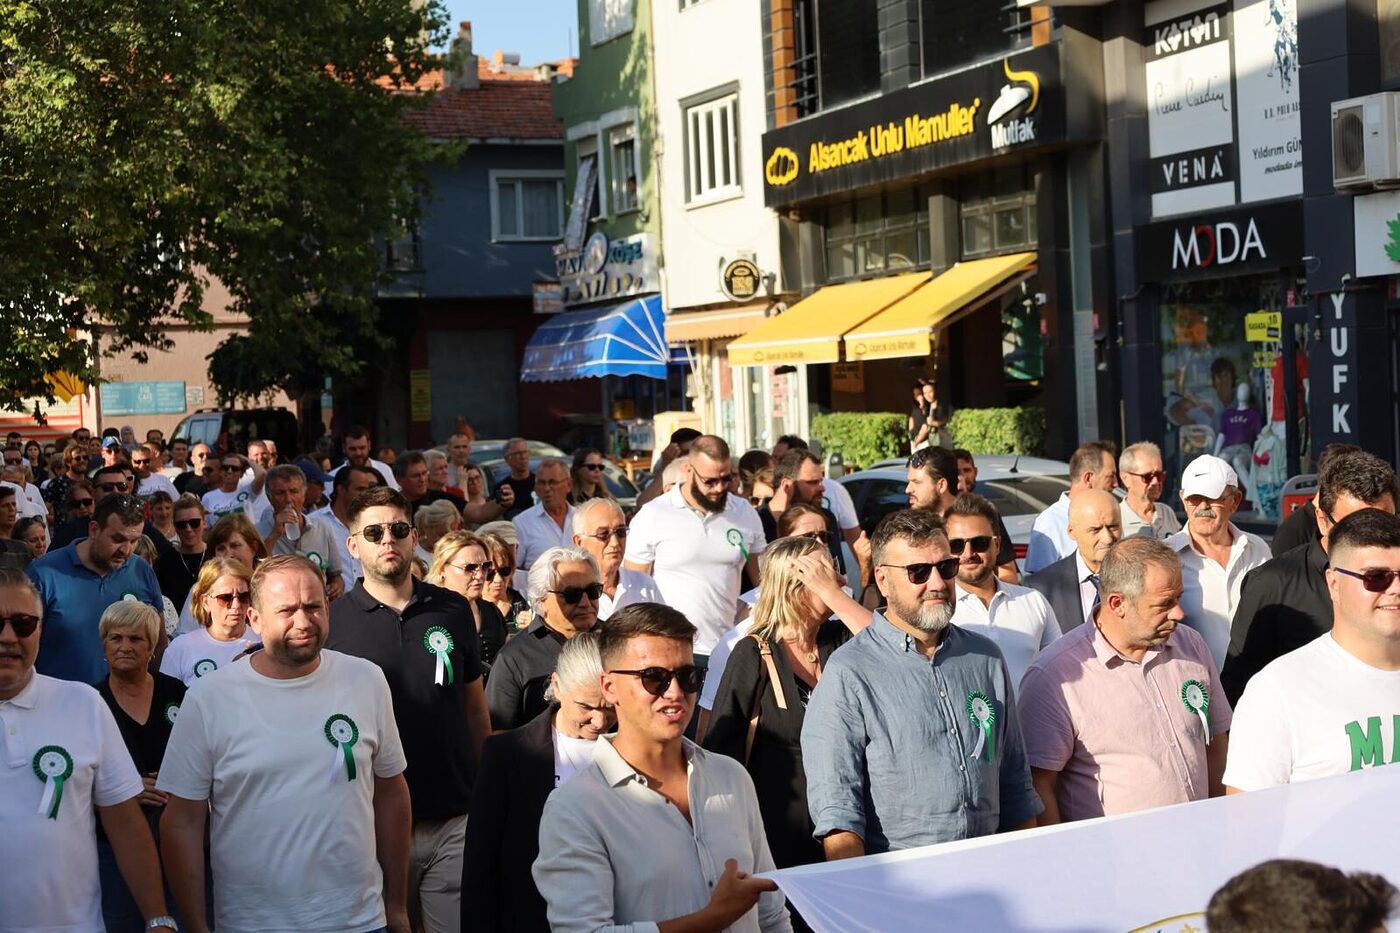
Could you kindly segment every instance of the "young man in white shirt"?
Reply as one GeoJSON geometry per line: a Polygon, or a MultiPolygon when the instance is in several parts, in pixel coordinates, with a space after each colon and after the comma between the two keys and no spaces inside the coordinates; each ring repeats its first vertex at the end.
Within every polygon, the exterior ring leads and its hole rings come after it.
{"type": "Polygon", "coordinates": [[[367,466],[373,469],[380,475],[382,483],[399,490],[399,484],[389,465],[370,456],[372,445],[368,429],[362,426],[353,426],[348,428],[343,438],[343,451],[347,460],[329,473],[333,477],[348,465],[367,466]]]}
{"type": "Polygon", "coordinates": [[[531,874],[547,903],[549,924],[555,933],[581,933],[603,929],[671,929],[710,933],[781,933],[792,929],[783,898],[773,882],[753,875],[774,869],[751,778],[739,762],[701,749],[683,737],[705,674],[694,663],[691,645],[696,629],[676,610],[654,603],[638,603],[620,610],[600,631],[603,697],[618,713],[617,733],[599,739],[593,762],[548,797],[540,823],[540,852],[531,874]]]}
{"type": "Polygon", "coordinates": [[[1400,518],[1377,509],[1363,509],[1339,521],[1330,532],[1326,580],[1334,611],[1332,631],[1270,663],[1251,678],[1236,708],[1224,780],[1230,794],[1379,766],[1395,760],[1400,724],[1400,518]]]}
{"type": "Polygon", "coordinates": [[[1106,441],[1093,441],[1080,445],[1070,457],[1070,488],[1035,518],[1023,567],[1024,574],[1032,574],[1075,552],[1075,542],[1068,532],[1070,500],[1082,490],[1095,489],[1111,492],[1119,485],[1113,445],[1106,441]]]}
{"type": "Polygon", "coordinates": [[[237,513],[247,514],[250,507],[251,492],[241,483],[246,465],[246,461],[241,455],[229,453],[219,458],[218,487],[204,493],[201,500],[206,510],[206,519],[210,528],[226,515],[237,513]]]}
{"type": "Polygon", "coordinates": [[[131,453],[131,463],[137,482],[135,493],[138,498],[149,499],[156,491],[165,491],[173,501],[179,498],[179,493],[170,479],[156,470],[157,460],[157,453],[153,445],[137,445],[131,453]]]}
{"type": "Polygon", "coordinates": [[[188,931],[207,933],[204,879],[205,822],[212,811],[210,845],[215,901],[215,929],[231,933],[286,929],[364,933],[386,927],[396,933],[410,931],[406,900],[412,808],[403,772],[406,766],[386,678],[374,662],[322,649],[330,627],[325,588],[318,568],[302,555],[278,555],[261,562],[251,582],[250,624],[263,641],[263,649],[199,682],[187,694],[169,742],[156,787],[170,797],[160,826],[168,880],[188,931]]]}

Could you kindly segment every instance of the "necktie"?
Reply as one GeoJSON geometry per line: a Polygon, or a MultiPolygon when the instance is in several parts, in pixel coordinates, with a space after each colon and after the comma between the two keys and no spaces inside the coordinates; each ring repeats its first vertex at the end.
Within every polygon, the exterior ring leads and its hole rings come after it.
{"type": "Polygon", "coordinates": [[[1091,573],[1087,578],[1092,584],[1094,588],[1094,595],[1091,607],[1091,612],[1099,606],[1101,601],[1100,586],[1100,582],[1099,575],[1095,573],[1091,573]]]}

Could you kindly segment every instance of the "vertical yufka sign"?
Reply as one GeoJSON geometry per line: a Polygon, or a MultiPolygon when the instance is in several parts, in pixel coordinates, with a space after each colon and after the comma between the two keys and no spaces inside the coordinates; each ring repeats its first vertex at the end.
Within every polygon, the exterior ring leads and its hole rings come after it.
{"type": "Polygon", "coordinates": [[[1234,0],[1234,51],[1239,133],[1239,177],[1241,202],[1249,202],[1301,195],[1303,189],[1300,105],[1299,98],[1297,0],[1234,0]]]}
{"type": "Polygon", "coordinates": [[[1154,217],[1231,205],[1235,202],[1236,161],[1230,39],[1230,3],[1192,5],[1171,0],[1155,0],[1145,6],[1146,33],[1144,51],[1149,137],[1149,187],[1154,217]]]}

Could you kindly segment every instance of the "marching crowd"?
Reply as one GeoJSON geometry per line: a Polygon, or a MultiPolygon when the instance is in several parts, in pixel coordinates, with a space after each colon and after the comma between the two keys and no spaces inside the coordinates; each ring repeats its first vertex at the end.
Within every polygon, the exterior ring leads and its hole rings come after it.
{"type": "MultiPolygon", "coordinates": [[[[967,451],[924,445],[907,460],[907,505],[863,531],[848,493],[800,437],[735,458],[722,438],[678,430],[632,515],[608,490],[600,450],[535,461],[525,440],[509,441],[499,483],[471,461],[472,437],[455,434],[441,451],[374,451],[368,430],[350,428],[337,458],[309,456],[282,464],[272,443],[252,441],[246,456],[182,439],[78,433],[54,455],[12,436],[4,451],[0,524],[0,930],[784,931],[808,928],[765,871],[1177,804],[1400,761],[1400,489],[1393,467],[1359,448],[1335,445],[1321,453],[1316,497],[1281,523],[1270,544],[1234,525],[1243,486],[1229,462],[1201,455],[1177,479],[1184,525],[1162,494],[1167,478],[1155,444],[1086,443],[1071,455],[1069,489],[1037,518],[1023,565],[967,451]]],[[[1397,894],[1386,882],[1271,862],[1263,873],[1232,882],[1211,901],[1211,930],[1255,930],[1281,891],[1314,891],[1307,911],[1341,897],[1347,925],[1390,913],[1397,894]]],[[[1299,906],[1290,928],[1322,923],[1299,906]]]]}

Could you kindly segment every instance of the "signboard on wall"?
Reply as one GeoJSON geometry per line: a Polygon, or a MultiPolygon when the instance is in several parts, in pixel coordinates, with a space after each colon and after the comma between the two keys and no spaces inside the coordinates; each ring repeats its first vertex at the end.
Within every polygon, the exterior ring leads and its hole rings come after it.
{"type": "Polygon", "coordinates": [[[1234,52],[1239,131],[1239,178],[1241,203],[1301,195],[1302,191],[1301,111],[1299,98],[1297,0],[1234,0],[1234,52]]]}
{"type": "Polygon", "coordinates": [[[1354,217],[1355,267],[1357,277],[1400,275],[1400,192],[1383,192],[1355,197],[1353,201],[1354,217]]]}
{"type": "Polygon", "coordinates": [[[103,416],[169,414],[183,414],[186,410],[186,387],[183,381],[104,382],[100,387],[101,409],[103,416]]]}
{"type": "Polygon", "coordinates": [[[425,369],[410,370],[410,398],[411,420],[415,422],[430,422],[432,417],[431,370],[425,369]]]}
{"type": "Polygon", "coordinates": [[[1235,200],[1235,137],[1230,48],[1230,5],[1226,3],[1193,7],[1159,0],[1146,5],[1144,50],[1149,139],[1149,182],[1154,217],[1231,205],[1235,200]]]}
{"type": "Polygon", "coordinates": [[[1170,281],[1272,270],[1298,264],[1303,254],[1303,214],[1301,201],[1290,201],[1162,221],[1140,228],[1138,239],[1140,271],[1144,281],[1170,281]]]}
{"type": "Polygon", "coordinates": [[[573,251],[560,250],[555,253],[556,269],[562,290],[562,304],[568,307],[656,292],[660,290],[655,247],[650,232],[611,240],[599,230],[589,237],[581,250],[573,251]]]}

